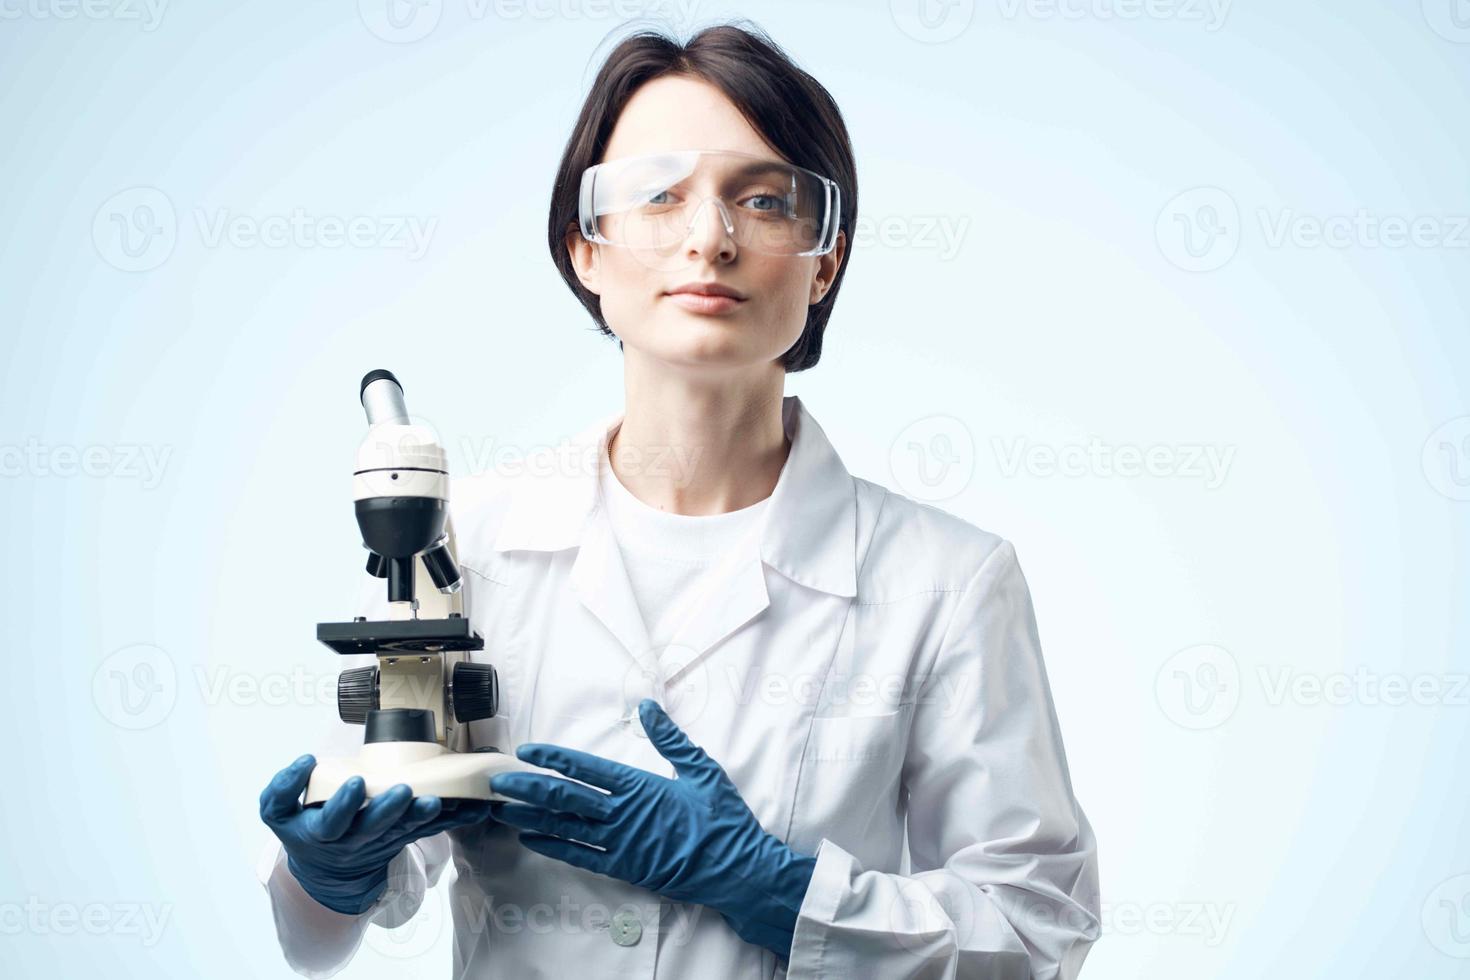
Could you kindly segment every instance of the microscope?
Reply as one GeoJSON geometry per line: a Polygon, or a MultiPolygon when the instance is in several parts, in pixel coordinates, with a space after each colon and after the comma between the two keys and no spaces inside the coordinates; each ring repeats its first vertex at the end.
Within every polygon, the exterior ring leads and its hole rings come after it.
{"type": "Polygon", "coordinates": [[[350,777],[363,776],[369,799],[400,783],[409,784],[415,797],[435,795],[445,799],[504,800],[488,787],[491,776],[504,771],[546,771],[489,747],[470,750],[469,723],[495,716],[500,696],[494,666],[472,661],[471,652],[484,649],[484,641],[466,618],[448,500],[450,485],[446,455],[429,428],[410,422],[401,385],[389,370],[372,370],[361,380],[360,397],[370,429],[357,452],[353,483],[356,518],[368,556],[367,572],[385,582],[389,611],[387,620],[318,623],[317,639],[339,654],[374,654],[377,663],[343,671],[338,679],[338,714],[344,722],[364,725],[364,743],[356,758],[320,759],[311,776],[304,800],[307,805],[324,802],[350,777]]]}

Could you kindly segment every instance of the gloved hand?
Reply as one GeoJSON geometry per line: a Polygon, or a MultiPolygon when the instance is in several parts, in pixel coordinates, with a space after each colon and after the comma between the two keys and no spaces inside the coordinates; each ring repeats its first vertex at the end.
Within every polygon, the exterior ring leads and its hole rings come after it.
{"type": "Polygon", "coordinates": [[[544,743],[524,743],[515,754],[524,761],[554,770],[607,792],[541,773],[501,773],[491,778],[491,790],[526,803],[493,802],[490,813],[499,821],[524,829],[519,840],[532,850],[582,868],[630,882],[675,900],[697,903],[718,910],[740,937],[788,959],[797,916],[816,864],[764,830],[722,768],[686,736],[655,701],[645,698],[639,705],[640,719],[654,747],[676,768],[676,780],[587,753],[544,743]]]}
{"type": "Polygon", "coordinates": [[[410,787],[399,783],[361,808],[366,792],[361,776],[348,780],[320,807],[303,808],[299,800],[317,760],[308,753],[275,775],[260,795],[260,816],[282,842],[291,872],[315,901],[342,914],[356,915],[371,907],[386,887],[388,864],[406,844],[453,827],[479,822],[489,817],[488,805],[485,801],[452,800],[446,805],[435,795],[413,799],[410,787]]]}

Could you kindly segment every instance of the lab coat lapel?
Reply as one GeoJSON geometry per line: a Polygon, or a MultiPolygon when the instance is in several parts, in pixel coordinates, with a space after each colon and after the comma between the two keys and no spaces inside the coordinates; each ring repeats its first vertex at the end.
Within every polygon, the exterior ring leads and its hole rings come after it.
{"type": "Polygon", "coordinates": [[[587,521],[576,558],[570,572],[570,584],[581,603],[600,620],[618,640],[630,657],[647,669],[652,669],[657,655],[651,649],[644,621],[636,602],[614,534],[601,508],[595,508],[587,521]]]}

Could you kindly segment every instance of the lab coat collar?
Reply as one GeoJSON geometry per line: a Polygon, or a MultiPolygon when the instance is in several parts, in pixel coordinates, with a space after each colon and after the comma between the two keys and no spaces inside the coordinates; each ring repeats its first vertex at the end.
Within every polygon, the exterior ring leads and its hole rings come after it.
{"type": "MultiPolygon", "coordinates": [[[[838,596],[851,597],[856,594],[856,506],[854,481],[827,437],[797,395],[786,395],[782,404],[783,428],[793,443],[768,504],[759,540],[759,559],[795,582],[838,596]]],[[[586,544],[605,521],[591,521],[598,504],[598,477],[611,433],[625,418],[621,411],[605,416],[572,437],[550,476],[538,475],[524,481],[515,494],[494,543],[495,551],[522,550],[552,551],[586,544]]]]}

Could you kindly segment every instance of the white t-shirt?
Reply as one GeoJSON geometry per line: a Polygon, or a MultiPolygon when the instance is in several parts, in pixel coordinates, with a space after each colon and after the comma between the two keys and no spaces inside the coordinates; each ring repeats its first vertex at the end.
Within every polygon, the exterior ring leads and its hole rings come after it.
{"type": "Polygon", "coordinates": [[[705,590],[717,589],[730,572],[730,559],[754,546],[770,497],[738,510],[721,514],[692,516],[665,512],[642,501],[622,484],[604,455],[601,468],[600,494],[651,644],[657,651],[675,641],[683,619],[697,609],[705,590]]]}

